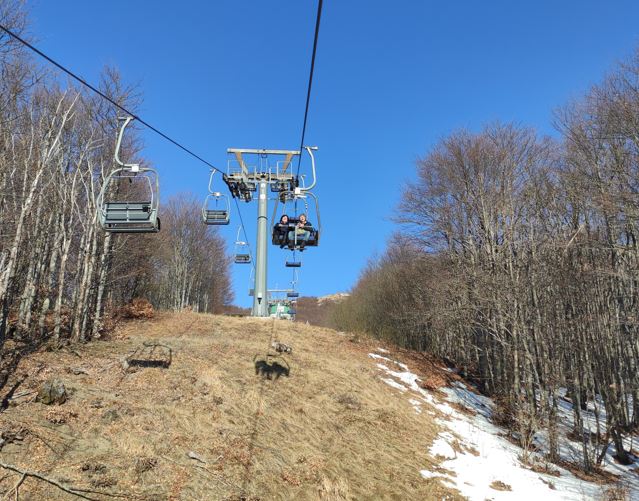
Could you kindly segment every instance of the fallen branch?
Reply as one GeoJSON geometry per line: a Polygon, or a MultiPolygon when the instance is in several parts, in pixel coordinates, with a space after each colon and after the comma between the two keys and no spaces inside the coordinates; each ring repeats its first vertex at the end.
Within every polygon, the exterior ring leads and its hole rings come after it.
{"type": "Polygon", "coordinates": [[[14,400],[21,397],[26,396],[37,393],[37,390],[27,390],[13,395],[9,400],[9,401],[14,400]]]}
{"type": "Polygon", "coordinates": [[[73,495],[79,498],[91,501],[102,501],[99,499],[94,497],[90,497],[84,494],[87,493],[110,497],[119,497],[132,498],[129,496],[125,496],[121,495],[70,487],[65,486],[59,482],[34,471],[27,470],[23,470],[13,465],[0,462],[0,467],[22,475],[21,479],[11,491],[15,490],[17,499],[17,490],[27,477],[32,477],[43,481],[65,492],[73,495]]]}
{"type": "Polygon", "coordinates": [[[13,488],[10,489],[3,498],[4,499],[9,499],[10,494],[13,492],[15,493],[15,500],[18,501],[19,497],[18,490],[19,492],[19,488],[25,480],[26,476],[25,474],[22,474],[20,478],[13,488]]]}

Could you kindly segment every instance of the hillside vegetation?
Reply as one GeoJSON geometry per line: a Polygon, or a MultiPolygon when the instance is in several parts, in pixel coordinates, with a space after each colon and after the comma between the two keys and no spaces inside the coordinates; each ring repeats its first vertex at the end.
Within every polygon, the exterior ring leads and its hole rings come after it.
{"type": "Polygon", "coordinates": [[[296,320],[300,322],[307,322],[316,326],[332,328],[335,326],[334,315],[337,306],[348,297],[348,294],[342,293],[335,294],[318,297],[311,296],[305,297],[300,297],[297,301],[297,311],[296,320]]]}
{"type": "Polygon", "coordinates": [[[559,138],[543,137],[533,129],[513,124],[491,124],[478,131],[458,130],[441,139],[417,162],[416,179],[405,187],[397,214],[402,233],[393,238],[386,253],[363,271],[350,296],[338,305],[333,318],[341,330],[358,331],[447,359],[480,385],[483,392],[500,401],[502,418],[518,434],[520,446],[527,447],[541,434],[548,434],[548,457],[560,465],[566,440],[560,432],[562,401],[566,393],[572,402],[573,435],[581,442],[581,468],[588,474],[599,471],[609,450],[614,450],[615,460],[626,466],[636,463],[631,438],[639,429],[639,324],[638,320],[639,226],[639,49],[582,98],[555,112],[559,138]]]}
{"type": "MultiPolygon", "coordinates": [[[[6,338],[16,335],[29,337],[35,346],[49,339],[83,341],[99,337],[109,329],[110,318],[117,309],[138,297],[146,297],[158,308],[179,310],[188,306],[195,310],[219,313],[232,301],[229,260],[225,242],[218,232],[201,224],[201,202],[186,192],[161,201],[161,234],[152,236],[105,233],[98,225],[99,194],[113,169],[119,110],[86,89],[69,83],[61,88],[55,74],[23,46],[0,29],[0,353],[6,338]]],[[[105,68],[97,85],[103,94],[134,112],[142,100],[138,90],[126,85],[116,69],[105,68]]],[[[26,3],[19,0],[0,0],[0,22],[21,36],[30,39],[26,3]]],[[[123,160],[154,168],[144,153],[139,129],[127,133],[120,152],[123,160]]],[[[153,193],[132,191],[136,197],[150,197],[153,193]]]]}
{"type": "MultiPolygon", "coordinates": [[[[58,351],[42,351],[22,359],[6,388],[20,381],[6,410],[0,414],[3,443],[0,461],[53,479],[70,488],[96,491],[83,493],[91,499],[113,499],[104,492],[126,499],[170,500],[249,499],[454,499],[458,498],[436,479],[423,479],[419,470],[435,466],[427,451],[438,431],[431,416],[417,413],[405,397],[387,386],[378,376],[379,369],[367,354],[372,347],[347,335],[320,328],[269,319],[235,318],[185,312],[122,324],[112,338],[58,351]],[[173,349],[170,367],[123,367],[122,360],[145,342],[160,343],[173,349]],[[260,361],[273,340],[288,344],[294,351],[277,359],[280,367],[290,367],[290,373],[268,378],[256,374],[254,358],[260,361]],[[64,404],[47,406],[36,400],[36,390],[53,377],[61,380],[70,393],[64,404]]],[[[21,500],[77,499],[44,481],[28,477],[19,489],[21,500]]],[[[9,493],[21,476],[4,470],[0,482],[0,492],[9,493]]]]}

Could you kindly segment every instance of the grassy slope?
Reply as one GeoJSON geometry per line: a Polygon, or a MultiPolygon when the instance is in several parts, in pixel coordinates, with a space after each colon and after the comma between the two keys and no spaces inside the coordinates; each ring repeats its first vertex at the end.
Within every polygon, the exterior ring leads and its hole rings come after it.
{"type": "MultiPolygon", "coordinates": [[[[51,377],[59,377],[76,392],[62,406],[45,406],[26,396],[0,415],[0,430],[25,429],[25,440],[4,446],[0,460],[68,481],[71,485],[121,493],[132,499],[344,499],[457,499],[436,481],[422,479],[418,471],[433,464],[426,452],[437,431],[427,413],[416,415],[406,398],[380,381],[374,361],[367,357],[370,346],[330,330],[290,322],[181,313],[123,325],[112,340],[77,347],[77,352],[41,352],[23,361],[18,371],[31,374],[18,391],[24,391],[51,377]],[[142,342],[156,339],[173,347],[174,359],[169,369],[148,368],[125,374],[118,361],[142,342]],[[285,356],[291,368],[290,376],[271,381],[255,375],[253,357],[265,353],[271,337],[293,346],[293,354],[285,356]],[[188,457],[189,450],[194,452],[208,463],[204,464],[188,457]]],[[[21,499],[74,499],[43,483],[29,478],[21,489],[21,499]]],[[[15,474],[0,481],[1,493],[20,478],[15,474]]]]}

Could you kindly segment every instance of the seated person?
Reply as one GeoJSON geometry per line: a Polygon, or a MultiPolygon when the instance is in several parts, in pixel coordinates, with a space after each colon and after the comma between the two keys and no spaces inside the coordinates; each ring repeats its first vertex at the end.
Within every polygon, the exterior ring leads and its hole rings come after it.
{"type": "Polygon", "coordinates": [[[288,243],[287,239],[289,227],[289,223],[288,216],[285,214],[281,216],[279,223],[275,225],[273,234],[274,236],[274,243],[279,245],[281,249],[288,243]]]}
{"type": "Polygon", "coordinates": [[[300,214],[298,222],[295,226],[294,230],[288,232],[288,236],[289,242],[289,246],[294,245],[299,245],[301,251],[303,250],[306,243],[311,236],[311,232],[307,229],[313,225],[309,222],[308,222],[305,214],[300,214]]]}

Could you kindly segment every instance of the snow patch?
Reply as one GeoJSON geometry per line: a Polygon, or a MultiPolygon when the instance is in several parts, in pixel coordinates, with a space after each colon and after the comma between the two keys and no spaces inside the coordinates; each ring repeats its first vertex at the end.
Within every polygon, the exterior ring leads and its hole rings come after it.
{"type": "Polygon", "coordinates": [[[413,407],[417,414],[421,414],[422,410],[421,408],[422,402],[418,400],[414,399],[409,399],[409,401],[413,407]]]}
{"type": "Polygon", "coordinates": [[[398,383],[394,380],[390,378],[381,378],[384,382],[393,387],[403,392],[407,391],[407,388],[402,385],[398,383]]]}
{"type": "MultiPolygon", "coordinates": [[[[567,470],[552,464],[553,469],[559,472],[559,476],[534,472],[521,463],[522,449],[505,438],[507,431],[491,423],[494,404],[491,399],[474,393],[462,382],[455,382],[452,387],[440,389],[445,393],[445,401],[441,401],[440,397],[421,387],[419,377],[410,371],[406,365],[381,355],[369,353],[382,373],[381,380],[409,396],[409,402],[418,414],[423,413],[423,403],[435,407],[445,418],[436,420],[443,430],[433,443],[429,451],[433,457],[441,460],[441,472],[419,471],[422,477],[428,479],[437,478],[453,486],[471,500],[510,500],[533,499],[577,501],[602,498],[602,488],[597,484],[580,480],[567,470]],[[458,410],[460,405],[468,409],[468,413],[458,410]],[[400,366],[402,372],[391,369],[400,366]]],[[[639,500],[639,476],[628,468],[622,472],[618,466],[616,473],[620,474],[628,487],[632,500],[639,500]]],[[[572,423],[568,418],[572,411],[568,408],[564,422],[568,427],[572,423]]],[[[531,452],[531,457],[541,463],[545,462],[541,456],[531,452]]]]}

